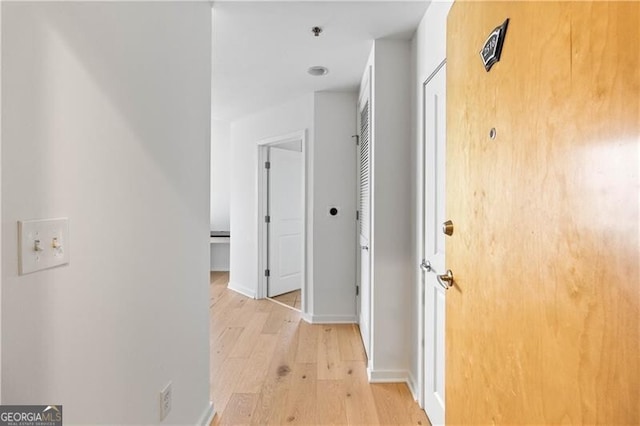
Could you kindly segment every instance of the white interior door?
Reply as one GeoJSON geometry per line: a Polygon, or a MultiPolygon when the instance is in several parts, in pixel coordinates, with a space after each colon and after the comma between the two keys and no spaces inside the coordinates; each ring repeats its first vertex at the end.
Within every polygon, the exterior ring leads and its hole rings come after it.
{"type": "Polygon", "coordinates": [[[268,280],[268,296],[272,297],[302,288],[303,274],[303,211],[304,196],[303,191],[303,152],[270,147],[269,151],[268,208],[270,219],[268,230],[268,268],[270,273],[268,280]]]}
{"type": "Polygon", "coordinates": [[[424,244],[423,281],[425,288],[424,299],[424,409],[433,425],[444,424],[445,400],[445,289],[437,279],[437,274],[445,274],[445,236],[442,229],[445,218],[445,211],[446,111],[445,105],[446,95],[446,68],[443,64],[424,85],[424,173],[423,240],[424,244]]]}
{"type": "Polygon", "coordinates": [[[371,151],[370,144],[370,118],[371,114],[369,98],[366,96],[360,101],[359,110],[360,133],[359,142],[359,232],[360,262],[359,305],[359,326],[366,353],[370,354],[370,313],[371,300],[370,267],[370,224],[371,220],[370,203],[370,155],[371,151]]]}

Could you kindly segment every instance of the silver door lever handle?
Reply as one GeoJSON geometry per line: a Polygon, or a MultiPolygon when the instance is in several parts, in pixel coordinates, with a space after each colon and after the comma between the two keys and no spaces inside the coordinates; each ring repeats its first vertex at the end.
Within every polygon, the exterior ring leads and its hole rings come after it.
{"type": "Polygon", "coordinates": [[[422,270],[426,272],[430,272],[432,269],[430,261],[426,260],[422,260],[422,263],[419,265],[422,270]]]}
{"type": "Polygon", "coordinates": [[[445,274],[440,275],[436,275],[439,284],[446,290],[447,290],[453,286],[454,280],[453,274],[451,270],[449,269],[448,269],[445,274]]]}

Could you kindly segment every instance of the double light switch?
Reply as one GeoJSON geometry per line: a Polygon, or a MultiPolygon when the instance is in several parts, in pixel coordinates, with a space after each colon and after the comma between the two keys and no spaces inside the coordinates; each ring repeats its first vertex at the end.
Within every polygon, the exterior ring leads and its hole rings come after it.
{"type": "Polygon", "coordinates": [[[69,242],[68,237],[69,227],[67,218],[21,221],[18,222],[19,260],[19,273],[22,275],[57,266],[69,263],[69,242]]]}

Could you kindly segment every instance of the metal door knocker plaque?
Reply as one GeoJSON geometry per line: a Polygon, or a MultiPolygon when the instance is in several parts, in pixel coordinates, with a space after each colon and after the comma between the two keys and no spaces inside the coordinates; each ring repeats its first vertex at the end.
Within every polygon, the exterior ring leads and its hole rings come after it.
{"type": "Polygon", "coordinates": [[[485,42],[480,52],[481,59],[487,72],[489,72],[492,66],[499,61],[509,20],[508,17],[502,24],[494,29],[485,42]]]}

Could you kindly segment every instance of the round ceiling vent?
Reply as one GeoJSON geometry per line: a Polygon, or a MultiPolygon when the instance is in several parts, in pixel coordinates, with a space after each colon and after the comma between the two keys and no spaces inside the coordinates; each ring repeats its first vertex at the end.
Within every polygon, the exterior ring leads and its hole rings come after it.
{"type": "Polygon", "coordinates": [[[325,67],[321,66],[314,66],[309,68],[307,72],[311,75],[314,76],[323,76],[327,74],[328,74],[329,70],[325,67]]]}

